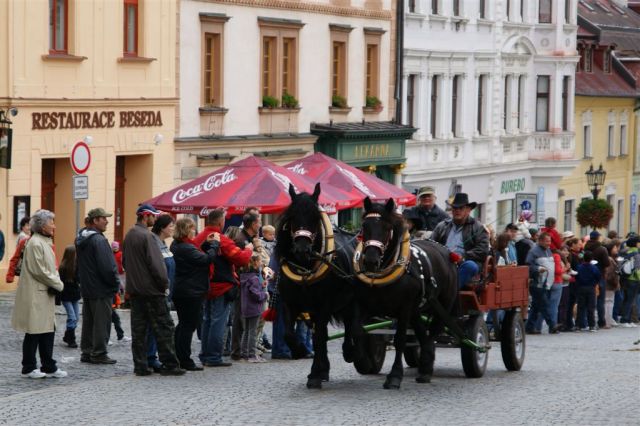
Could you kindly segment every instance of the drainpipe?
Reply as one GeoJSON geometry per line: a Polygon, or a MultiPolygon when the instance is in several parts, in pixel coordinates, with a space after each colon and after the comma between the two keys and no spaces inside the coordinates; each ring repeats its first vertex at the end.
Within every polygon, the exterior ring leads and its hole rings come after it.
{"type": "Polygon", "coordinates": [[[403,41],[404,33],[404,0],[397,0],[396,21],[396,58],[395,81],[395,89],[394,97],[396,105],[395,112],[395,116],[394,120],[395,124],[402,124],[402,107],[403,89],[402,85],[403,79],[403,61],[404,39],[403,41]]]}

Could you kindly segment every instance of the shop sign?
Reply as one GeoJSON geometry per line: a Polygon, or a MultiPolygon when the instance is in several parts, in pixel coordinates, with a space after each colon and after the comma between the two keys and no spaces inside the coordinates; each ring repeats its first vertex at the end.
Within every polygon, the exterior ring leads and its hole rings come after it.
{"type": "Polygon", "coordinates": [[[96,111],[94,112],[32,112],[32,130],[80,129],[109,128],[114,128],[117,123],[119,128],[142,127],[159,127],[163,126],[161,111],[121,111],[117,113],[114,111],[96,111]]]}
{"type": "Polygon", "coordinates": [[[342,155],[340,159],[347,162],[385,160],[401,158],[403,154],[402,149],[402,142],[390,142],[388,143],[372,143],[350,144],[343,144],[342,149],[342,155]]]}
{"type": "Polygon", "coordinates": [[[526,182],[525,178],[519,178],[515,179],[505,180],[501,182],[501,186],[500,193],[503,194],[523,191],[525,188],[526,182]]]}

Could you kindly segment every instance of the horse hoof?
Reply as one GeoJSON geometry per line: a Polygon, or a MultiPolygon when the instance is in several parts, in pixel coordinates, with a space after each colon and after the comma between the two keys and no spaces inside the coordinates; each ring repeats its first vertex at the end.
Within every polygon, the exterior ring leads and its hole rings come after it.
{"type": "Polygon", "coordinates": [[[311,378],[307,380],[307,385],[306,385],[308,389],[321,389],[322,387],[322,379],[320,378],[315,378],[311,379],[311,378]]]}
{"type": "Polygon", "coordinates": [[[391,378],[387,378],[383,386],[384,389],[396,389],[394,390],[400,389],[400,387],[402,379],[397,377],[389,377],[391,378]]]}
{"type": "Polygon", "coordinates": [[[417,383],[430,383],[431,381],[431,377],[432,376],[424,374],[426,375],[418,375],[415,379],[417,383]]]}

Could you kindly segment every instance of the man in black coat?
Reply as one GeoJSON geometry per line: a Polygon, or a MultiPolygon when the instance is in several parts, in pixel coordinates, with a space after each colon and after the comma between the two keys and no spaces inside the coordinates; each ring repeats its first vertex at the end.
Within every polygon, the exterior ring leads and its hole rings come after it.
{"type": "Polygon", "coordinates": [[[96,208],[88,211],[87,222],[87,227],[80,231],[75,242],[77,253],[77,272],[83,299],[82,313],[83,317],[81,339],[81,361],[96,364],[115,364],[117,361],[107,356],[107,347],[110,333],[113,299],[120,286],[117,268],[111,247],[103,233],[107,230],[108,218],[113,215],[100,208],[96,208]]]}
{"type": "Polygon", "coordinates": [[[445,211],[444,211],[435,204],[437,198],[433,187],[429,186],[426,186],[419,189],[417,205],[411,208],[412,214],[415,214],[421,218],[422,224],[422,230],[429,231],[433,231],[438,224],[449,217],[445,211]]]}
{"type": "Polygon", "coordinates": [[[601,234],[595,230],[590,233],[590,238],[584,246],[584,250],[592,252],[593,259],[597,261],[597,266],[600,271],[602,277],[599,283],[599,293],[597,300],[598,327],[602,328],[606,326],[605,315],[605,295],[606,291],[605,270],[610,264],[608,250],[600,243],[601,234]]]}

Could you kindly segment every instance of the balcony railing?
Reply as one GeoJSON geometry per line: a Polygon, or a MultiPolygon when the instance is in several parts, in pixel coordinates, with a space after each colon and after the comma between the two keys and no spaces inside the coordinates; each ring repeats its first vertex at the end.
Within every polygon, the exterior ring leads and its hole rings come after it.
{"type": "Polygon", "coordinates": [[[553,133],[543,133],[534,133],[529,140],[529,160],[566,160],[574,158],[575,144],[575,135],[573,132],[553,133]]]}

